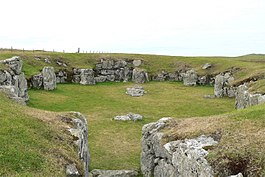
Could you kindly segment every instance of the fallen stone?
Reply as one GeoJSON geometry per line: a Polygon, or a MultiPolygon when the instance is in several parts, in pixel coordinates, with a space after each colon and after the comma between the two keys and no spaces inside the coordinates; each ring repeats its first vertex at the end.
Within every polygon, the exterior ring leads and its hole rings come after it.
{"type": "Polygon", "coordinates": [[[204,70],[211,68],[213,66],[209,63],[207,63],[203,65],[202,68],[204,70]]]}
{"type": "Polygon", "coordinates": [[[146,93],[143,87],[138,85],[136,85],[130,88],[127,88],[126,90],[126,94],[131,96],[134,97],[139,97],[144,95],[144,93],[146,93]]]}
{"type": "Polygon", "coordinates": [[[94,177],[138,177],[138,172],[134,170],[103,170],[95,169],[91,171],[91,176],[94,177]]]}
{"type": "Polygon", "coordinates": [[[142,118],[144,117],[139,114],[129,113],[129,114],[120,116],[116,116],[112,119],[114,120],[125,121],[136,121],[144,119],[142,118]]]}

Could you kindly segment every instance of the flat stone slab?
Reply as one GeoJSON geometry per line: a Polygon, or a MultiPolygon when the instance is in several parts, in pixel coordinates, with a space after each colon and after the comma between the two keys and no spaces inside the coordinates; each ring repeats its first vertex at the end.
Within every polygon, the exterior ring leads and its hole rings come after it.
{"type": "Polygon", "coordinates": [[[139,114],[129,113],[127,115],[117,116],[114,117],[113,120],[124,121],[133,121],[142,120],[143,118],[143,116],[139,114]]]}
{"type": "Polygon", "coordinates": [[[146,93],[143,87],[138,85],[136,85],[130,88],[127,88],[126,90],[126,94],[131,96],[134,97],[138,97],[142,96],[146,93]]]}

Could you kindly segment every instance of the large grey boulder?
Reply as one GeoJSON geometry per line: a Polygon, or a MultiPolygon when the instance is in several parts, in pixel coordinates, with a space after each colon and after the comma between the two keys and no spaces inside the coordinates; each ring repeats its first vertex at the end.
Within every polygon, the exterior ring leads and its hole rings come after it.
{"type": "Polygon", "coordinates": [[[170,124],[171,118],[163,118],[156,122],[144,125],[142,129],[142,135],[141,143],[142,147],[141,158],[141,170],[144,177],[180,177],[178,176],[187,177],[213,177],[214,173],[212,167],[208,163],[206,159],[208,152],[203,148],[205,147],[210,148],[208,147],[214,146],[218,143],[212,138],[204,135],[197,137],[193,139],[188,139],[172,141],[164,144],[162,139],[164,135],[163,130],[170,124]]]}
{"type": "Polygon", "coordinates": [[[139,68],[135,68],[134,70],[133,68],[132,80],[133,82],[138,83],[144,83],[149,81],[147,72],[144,70],[139,68]]]}
{"type": "Polygon", "coordinates": [[[56,89],[56,74],[55,76],[54,68],[52,67],[44,67],[42,71],[43,80],[43,84],[44,90],[52,90],[56,89]]]}
{"type": "Polygon", "coordinates": [[[138,172],[134,170],[103,170],[96,169],[92,170],[90,174],[92,174],[89,176],[94,177],[138,177],[138,172]]]}
{"type": "Polygon", "coordinates": [[[192,69],[193,70],[189,70],[184,74],[183,75],[183,81],[184,85],[189,86],[196,86],[197,81],[198,77],[197,72],[196,72],[192,69]]]}
{"type": "Polygon", "coordinates": [[[214,91],[214,95],[219,98],[220,97],[228,96],[229,97],[235,97],[236,88],[232,86],[232,84],[234,80],[234,78],[231,73],[222,74],[222,73],[218,75],[215,78],[214,91]]]}
{"type": "Polygon", "coordinates": [[[84,85],[88,85],[95,84],[94,71],[91,69],[80,69],[81,73],[80,74],[80,84],[84,85]]]}
{"type": "Polygon", "coordinates": [[[136,85],[132,87],[126,89],[126,94],[131,96],[134,97],[139,97],[144,95],[144,93],[146,93],[143,87],[138,85],[136,85]]]}

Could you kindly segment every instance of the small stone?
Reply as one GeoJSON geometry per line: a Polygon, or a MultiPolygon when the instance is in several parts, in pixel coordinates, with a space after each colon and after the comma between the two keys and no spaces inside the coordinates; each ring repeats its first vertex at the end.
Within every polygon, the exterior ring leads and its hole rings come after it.
{"type": "Polygon", "coordinates": [[[139,114],[129,113],[129,114],[120,116],[116,116],[112,119],[114,120],[125,121],[133,121],[142,120],[143,118],[144,117],[139,114]]]}
{"type": "Polygon", "coordinates": [[[69,164],[71,165],[67,165],[66,168],[66,176],[69,177],[80,177],[81,176],[78,171],[75,165],[76,164],[69,164]]]}
{"type": "Polygon", "coordinates": [[[209,63],[207,63],[203,65],[202,68],[204,70],[211,68],[213,66],[209,63]]]}
{"type": "Polygon", "coordinates": [[[142,63],[142,61],[140,60],[133,60],[133,64],[135,67],[139,67],[142,63]]]}

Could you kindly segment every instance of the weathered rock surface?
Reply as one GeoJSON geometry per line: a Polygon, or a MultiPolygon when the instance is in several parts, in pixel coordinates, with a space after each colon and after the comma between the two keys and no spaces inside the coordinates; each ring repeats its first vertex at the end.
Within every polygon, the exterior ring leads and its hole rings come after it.
{"type": "Polygon", "coordinates": [[[136,85],[130,88],[127,88],[126,90],[126,94],[131,96],[134,97],[139,97],[144,95],[144,93],[146,93],[143,87],[138,85],[136,85]]]}
{"type": "Polygon", "coordinates": [[[209,63],[207,63],[203,65],[202,68],[204,70],[211,68],[213,66],[209,63]]]}
{"type": "Polygon", "coordinates": [[[75,164],[69,164],[71,165],[67,165],[66,168],[66,177],[81,177],[81,174],[80,176],[79,172],[76,167],[75,164]]]}
{"type": "Polygon", "coordinates": [[[232,86],[232,82],[234,81],[234,77],[230,74],[232,73],[227,73],[225,74],[220,74],[215,77],[214,92],[215,96],[218,97],[225,97],[223,96],[233,97],[235,96],[236,88],[232,86]]]}
{"type": "Polygon", "coordinates": [[[0,70],[0,91],[1,91],[5,92],[8,96],[9,97],[19,103],[24,104],[29,100],[28,92],[27,81],[22,70],[22,62],[19,57],[12,57],[12,58],[0,61],[0,64],[6,66],[5,69],[0,70]]]}
{"type": "Polygon", "coordinates": [[[89,176],[94,177],[138,177],[138,172],[134,170],[103,170],[95,169],[91,171],[91,175],[89,176]]]}
{"type": "Polygon", "coordinates": [[[61,70],[55,73],[56,77],[56,82],[59,83],[67,83],[67,78],[68,80],[67,74],[68,73],[62,70],[61,70]]]}
{"type": "Polygon", "coordinates": [[[125,121],[133,121],[142,120],[143,118],[144,117],[139,114],[129,113],[129,114],[120,116],[116,116],[112,119],[114,120],[125,121]]]}
{"type": "Polygon", "coordinates": [[[42,71],[43,82],[43,86],[44,90],[52,90],[56,89],[56,76],[54,70],[54,68],[52,67],[44,67],[42,71]]]}
{"type": "Polygon", "coordinates": [[[145,70],[139,68],[135,68],[133,71],[132,77],[132,81],[136,83],[144,83],[149,81],[147,72],[145,72],[145,70]]]}
{"type": "Polygon", "coordinates": [[[80,71],[80,84],[85,85],[91,85],[95,84],[94,71],[91,69],[80,69],[81,73],[80,71]]]}
{"type": "MultiPolygon", "coordinates": [[[[77,146],[78,147],[78,151],[79,159],[83,162],[84,166],[84,175],[81,175],[87,177],[88,177],[89,173],[89,168],[90,156],[88,146],[88,127],[87,123],[86,118],[85,116],[78,112],[72,112],[68,114],[66,118],[64,115],[63,120],[67,120],[67,124],[68,123],[72,125],[72,128],[69,129],[69,131],[75,138],[75,142],[74,142],[77,146]]],[[[76,171],[74,170],[73,170],[71,171],[76,171]]]]}
{"type": "Polygon", "coordinates": [[[187,71],[184,75],[183,73],[183,81],[184,85],[189,86],[196,86],[197,81],[198,77],[197,73],[193,70],[191,70],[187,71]]]}
{"type": "Polygon", "coordinates": [[[150,176],[159,177],[177,177],[181,176],[186,177],[186,176],[191,177],[196,176],[205,177],[209,176],[210,177],[214,176],[214,173],[211,167],[205,158],[208,153],[204,148],[205,147],[213,146],[218,143],[213,138],[209,137],[203,135],[193,139],[178,140],[162,144],[162,139],[164,135],[162,131],[167,125],[171,120],[171,118],[163,118],[158,121],[143,126],[142,133],[143,136],[141,140],[142,147],[141,160],[141,168],[142,172],[145,177],[152,177],[150,176]]]}
{"type": "Polygon", "coordinates": [[[247,107],[257,105],[263,103],[265,103],[265,95],[259,94],[253,94],[249,93],[248,88],[246,84],[245,84],[238,86],[236,93],[236,97],[235,108],[238,109],[243,109],[247,107]]]}

